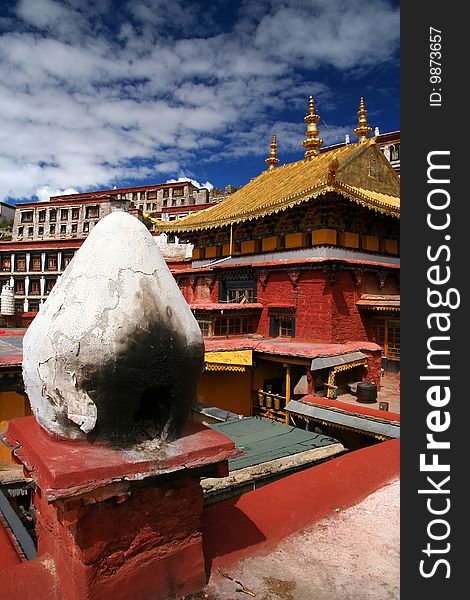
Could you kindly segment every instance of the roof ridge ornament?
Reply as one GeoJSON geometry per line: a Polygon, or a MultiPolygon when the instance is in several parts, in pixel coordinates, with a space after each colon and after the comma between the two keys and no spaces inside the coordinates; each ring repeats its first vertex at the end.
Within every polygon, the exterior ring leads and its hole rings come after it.
{"type": "Polygon", "coordinates": [[[319,154],[318,148],[323,144],[323,140],[319,136],[317,124],[320,119],[319,115],[315,113],[315,107],[313,97],[309,96],[309,112],[304,118],[304,120],[307,124],[306,138],[301,145],[306,148],[305,159],[308,160],[319,154]]]}
{"type": "Polygon", "coordinates": [[[269,157],[264,160],[268,166],[268,171],[273,171],[279,163],[281,161],[277,157],[277,151],[276,132],[274,132],[271,144],[270,145],[270,152],[269,157]]]}
{"type": "Polygon", "coordinates": [[[327,182],[328,186],[333,184],[335,180],[336,172],[338,170],[339,166],[339,162],[337,157],[336,154],[335,154],[330,162],[328,166],[328,177],[327,182]]]}
{"type": "Polygon", "coordinates": [[[372,128],[368,125],[367,116],[367,111],[364,104],[364,98],[361,96],[359,110],[357,114],[359,118],[358,121],[358,127],[355,128],[354,131],[359,138],[359,142],[363,143],[367,141],[367,136],[372,132],[372,128]]]}

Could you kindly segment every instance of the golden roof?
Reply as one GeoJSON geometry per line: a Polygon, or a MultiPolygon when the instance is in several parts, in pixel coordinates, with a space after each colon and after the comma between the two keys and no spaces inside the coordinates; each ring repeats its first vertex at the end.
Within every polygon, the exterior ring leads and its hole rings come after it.
{"type": "Polygon", "coordinates": [[[329,191],[333,191],[369,209],[398,218],[400,213],[399,180],[396,174],[373,140],[372,138],[361,143],[349,144],[342,147],[324,151],[309,160],[303,160],[265,171],[235,192],[222,202],[209,208],[172,222],[154,220],[157,231],[187,232],[220,227],[258,218],[281,211],[324,194],[329,191]]]}

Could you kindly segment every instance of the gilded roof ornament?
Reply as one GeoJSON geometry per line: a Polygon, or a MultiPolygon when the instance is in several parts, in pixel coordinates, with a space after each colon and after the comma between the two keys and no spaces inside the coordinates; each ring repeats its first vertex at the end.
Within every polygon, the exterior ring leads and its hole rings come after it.
{"type": "Polygon", "coordinates": [[[313,97],[309,96],[309,112],[304,118],[304,120],[307,124],[306,138],[303,142],[303,147],[306,148],[305,159],[310,159],[319,154],[318,148],[323,144],[323,140],[319,136],[317,123],[320,119],[319,115],[315,113],[315,109],[313,97]]]}
{"type": "Polygon", "coordinates": [[[327,182],[328,184],[332,184],[335,180],[336,172],[337,171],[339,167],[339,163],[338,159],[336,155],[334,155],[331,161],[328,166],[328,175],[327,182]]]}
{"type": "Polygon", "coordinates": [[[368,134],[372,133],[372,128],[368,126],[367,116],[367,111],[364,105],[364,99],[362,96],[360,99],[360,105],[358,113],[357,113],[359,118],[358,123],[358,127],[354,129],[354,133],[359,136],[359,142],[362,143],[366,141],[368,134]]]}
{"type": "Polygon", "coordinates": [[[270,152],[269,156],[265,161],[268,166],[268,170],[270,171],[274,170],[279,163],[280,161],[277,157],[277,152],[276,133],[274,132],[271,144],[270,145],[270,152]]]}

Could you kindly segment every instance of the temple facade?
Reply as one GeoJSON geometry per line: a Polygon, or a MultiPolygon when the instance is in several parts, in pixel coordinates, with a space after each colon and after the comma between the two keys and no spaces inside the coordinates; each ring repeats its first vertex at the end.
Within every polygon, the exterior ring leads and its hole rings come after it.
{"type": "Polygon", "coordinates": [[[309,104],[304,160],[278,167],[276,137],[272,141],[267,170],[237,191],[223,203],[173,223],[155,222],[159,232],[174,233],[194,246],[191,267],[173,272],[201,327],[206,343],[206,371],[200,386],[199,397],[201,402],[244,415],[263,414],[289,423],[289,417],[285,409],[291,398],[309,393],[338,398],[355,381],[369,381],[380,389],[381,370],[399,372],[400,345],[399,336],[399,177],[370,134],[363,99],[359,108],[358,142],[320,151],[321,141],[316,124],[319,120],[312,97],[309,104]]]}

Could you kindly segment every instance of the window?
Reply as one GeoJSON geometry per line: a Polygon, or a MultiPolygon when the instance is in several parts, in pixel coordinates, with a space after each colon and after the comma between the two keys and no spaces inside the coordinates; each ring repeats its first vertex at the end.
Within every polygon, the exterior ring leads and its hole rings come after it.
{"type": "Polygon", "coordinates": [[[87,207],[86,208],[86,212],[85,217],[88,219],[94,218],[98,218],[99,216],[99,206],[89,206],[87,207]]]}
{"type": "Polygon", "coordinates": [[[172,198],[171,205],[173,207],[175,207],[177,204],[176,198],[172,198]]]}
{"type": "Polygon", "coordinates": [[[27,237],[29,237],[29,238],[33,237],[34,230],[33,227],[28,227],[27,232],[27,237]]]}
{"type": "Polygon", "coordinates": [[[280,337],[293,337],[294,333],[294,321],[292,317],[281,317],[280,320],[280,337]]]}
{"type": "Polygon", "coordinates": [[[41,269],[41,256],[39,255],[34,255],[33,254],[31,264],[32,262],[31,270],[34,271],[40,271],[41,269]]]}
{"type": "Polygon", "coordinates": [[[214,336],[222,336],[237,335],[249,333],[252,333],[252,317],[238,317],[220,318],[215,319],[214,331],[214,336]]]}
{"type": "Polygon", "coordinates": [[[2,255],[1,260],[1,271],[10,271],[11,269],[11,256],[9,255],[2,255]]]}
{"type": "Polygon", "coordinates": [[[73,208],[72,211],[72,220],[78,220],[79,218],[79,208],[73,208]]]}
{"type": "Polygon", "coordinates": [[[44,210],[39,210],[38,213],[38,219],[40,223],[41,223],[45,222],[46,218],[46,211],[44,210]]]}
{"type": "Polygon", "coordinates": [[[39,311],[39,301],[30,300],[29,302],[29,306],[28,311],[32,313],[38,313],[39,311]]]}
{"type": "Polygon", "coordinates": [[[73,223],[71,226],[71,232],[72,234],[76,234],[77,232],[78,225],[77,223],[73,223]]]}
{"type": "Polygon", "coordinates": [[[68,266],[68,265],[72,259],[74,255],[72,254],[65,254],[63,258],[64,266],[64,268],[68,266]]]}
{"type": "Polygon", "coordinates": [[[57,216],[57,210],[55,209],[51,209],[49,213],[49,221],[52,222],[56,222],[57,216]]]}
{"type": "Polygon", "coordinates": [[[400,159],[400,144],[395,144],[397,145],[392,145],[390,149],[390,159],[391,161],[395,161],[400,159]]]}
{"type": "Polygon", "coordinates": [[[69,210],[67,209],[61,209],[60,213],[60,217],[61,221],[65,221],[68,220],[69,212],[69,210]]]}
{"type": "Polygon", "coordinates": [[[207,320],[197,320],[198,323],[202,333],[203,337],[209,337],[211,336],[212,326],[212,322],[207,320]]]}
{"type": "Polygon", "coordinates": [[[55,233],[55,225],[53,224],[51,225],[50,225],[49,229],[49,233],[50,235],[54,235],[55,233]]]}
{"type": "Polygon", "coordinates": [[[62,224],[61,226],[60,224],[60,235],[65,235],[66,233],[66,226],[67,228],[66,224],[62,224]]]}
{"type": "Polygon", "coordinates": [[[244,302],[251,303],[255,302],[255,289],[252,287],[248,288],[239,287],[241,288],[237,288],[228,290],[228,296],[227,301],[233,303],[237,303],[244,302]]]}
{"type": "Polygon", "coordinates": [[[163,198],[168,198],[169,196],[169,189],[164,189],[163,192],[163,198]]]}
{"type": "Polygon", "coordinates": [[[38,229],[38,236],[43,236],[44,234],[44,226],[39,226],[38,229]]]}
{"type": "Polygon", "coordinates": [[[166,199],[165,198],[162,202],[162,206],[165,207],[169,206],[168,205],[168,200],[166,199]]]}
{"type": "Polygon", "coordinates": [[[16,265],[16,270],[19,271],[25,271],[26,269],[26,258],[24,254],[17,256],[16,265]]]}
{"type": "Polygon", "coordinates": [[[21,223],[32,223],[33,221],[33,211],[23,211],[21,214],[21,223]]]}
{"type": "Polygon", "coordinates": [[[171,233],[168,233],[167,236],[167,243],[175,243],[176,239],[176,238],[175,234],[171,233]]]}
{"type": "Polygon", "coordinates": [[[20,295],[24,295],[25,293],[25,284],[24,280],[16,280],[15,283],[15,294],[20,295]]]}
{"type": "Polygon", "coordinates": [[[23,300],[18,300],[20,301],[15,301],[15,314],[23,314],[24,310],[24,305],[23,300]]]}
{"type": "Polygon", "coordinates": [[[181,188],[175,188],[173,191],[173,195],[176,196],[183,196],[184,194],[184,189],[180,187],[181,188]]]}
{"type": "Polygon", "coordinates": [[[46,295],[49,295],[53,288],[56,282],[56,280],[54,279],[46,279],[46,283],[45,290],[46,295]]]}
{"type": "Polygon", "coordinates": [[[40,281],[36,279],[31,279],[30,282],[30,290],[29,290],[31,295],[40,295],[40,281]]]}
{"type": "Polygon", "coordinates": [[[18,227],[18,237],[23,237],[24,228],[22,227],[18,227]]]}
{"type": "Polygon", "coordinates": [[[232,280],[222,280],[219,286],[219,302],[240,303],[252,303],[257,302],[257,296],[256,281],[253,279],[252,279],[230,281],[232,280]]]}
{"type": "Polygon", "coordinates": [[[89,222],[84,222],[83,225],[83,232],[85,233],[89,232],[89,222]]]}
{"type": "Polygon", "coordinates": [[[55,254],[48,254],[46,264],[47,270],[57,271],[57,255],[55,254]]]}
{"type": "Polygon", "coordinates": [[[295,337],[295,317],[288,315],[272,315],[270,318],[270,337],[295,337]]]}
{"type": "Polygon", "coordinates": [[[382,355],[387,358],[395,360],[400,360],[400,321],[377,317],[373,321],[373,340],[382,347],[382,355]]]}

